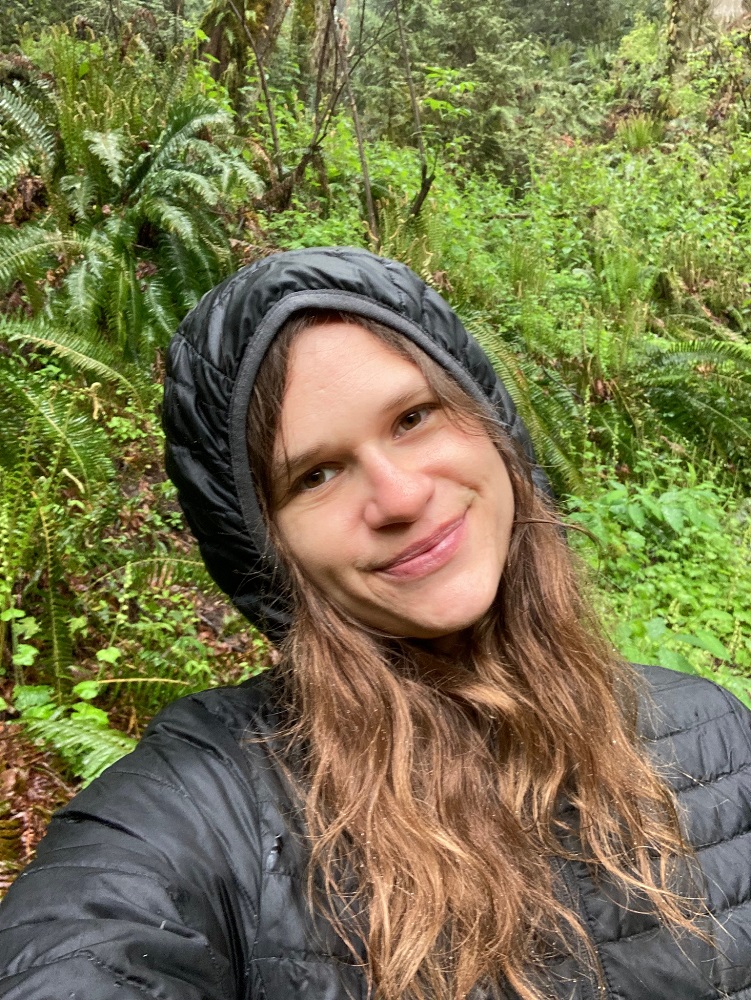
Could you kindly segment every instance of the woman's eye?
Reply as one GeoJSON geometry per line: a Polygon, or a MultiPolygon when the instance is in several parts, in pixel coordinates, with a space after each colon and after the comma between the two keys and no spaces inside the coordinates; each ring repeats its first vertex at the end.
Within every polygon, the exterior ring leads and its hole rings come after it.
{"type": "Polygon", "coordinates": [[[310,491],[331,480],[335,474],[335,469],[328,467],[318,467],[311,470],[302,477],[299,481],[299,489],[302,491],[310,491]]]}
{"type": "Polygon", "coordinates": [[[426,405],[415,409],[408,412],[401,417],[397,428],[401,431],[409,431],[414,429],[420,425],[427,417],[434,407],[426,405]]]}

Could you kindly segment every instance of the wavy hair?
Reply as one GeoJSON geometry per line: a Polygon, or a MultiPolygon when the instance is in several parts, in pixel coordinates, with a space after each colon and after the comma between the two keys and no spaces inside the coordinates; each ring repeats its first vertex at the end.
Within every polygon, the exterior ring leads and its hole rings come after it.
{"type": "Polygon", "coordinates": [[[648,911],[674,929],[699,933],[691,853],[681,834],[672,794],[650,764],[636,731],[636,676],[606,642],[581,591],[560,521],[532,486],[528,461],[496,422],[442,368],[401,334],[365,318],[337,313],[306,313],[292,318],[279,333],[261,367],[249,409],[248,446],[252,471],[271,536],[288,570],[294,602],[294,624],[282,650],[281,672],[289,721],[285,757],[300,796],[310,839],[309,894],[356,956],[364,944],[368,982],[382,1000],[462,1000],[475,985],[502,994],[504,979],[523,1000],[539,1000],[549,993],[559,959],[572,954],[579,971],[603,981],[596,955],[565,886],[562,861],[573,860],[587,866],[624,908],[648,911]],[[470,631],[461,654],[450,658],[432,652],[429,642],[385,637],[353,621],[306,577],[275,528],[271,459],[282,407],[288,360],[295,337],[307,327],[332,320],[357,323],[420,368],[450,418],[492,439],[509,470],[516,510],[508,557],[494,605],[470,631]]]}

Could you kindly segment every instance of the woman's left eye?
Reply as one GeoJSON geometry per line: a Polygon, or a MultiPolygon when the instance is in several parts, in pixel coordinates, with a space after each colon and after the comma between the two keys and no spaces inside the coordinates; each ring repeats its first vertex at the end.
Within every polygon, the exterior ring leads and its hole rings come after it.
{"type": "Polygon", "coordinates": [[[301,492],[312,491],[330,481],[335,476],[336,471],[330,467],[323,466],[319,466],[307,472],[298,482],[298,487],[301,492]]]}
{"type": "Polygon", "coordinates": [[[426,405],[421,407],[413,409],[404,414],[399,420],[398,425],[398,430],[403,432],[412,430],[421,425],[435,407],[430,405],[426,405]]]}

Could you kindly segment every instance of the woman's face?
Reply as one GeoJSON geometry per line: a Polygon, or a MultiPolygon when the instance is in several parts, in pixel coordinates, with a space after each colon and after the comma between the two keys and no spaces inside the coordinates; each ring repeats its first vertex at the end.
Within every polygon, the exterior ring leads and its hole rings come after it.
{"type": "Polygon", "coordinates": [[[514,512],[512,489],[505,464],[484,430],[460,425],[444,413],[420,369],[358,325],[335,322],[306,329],[293,341],[274,457],[274,520],[289,550],[310,579],[342,609],[367,626],[401,637],[430,638],[453,636],[477,621],[493,603],[506,560],[514,512]]]}

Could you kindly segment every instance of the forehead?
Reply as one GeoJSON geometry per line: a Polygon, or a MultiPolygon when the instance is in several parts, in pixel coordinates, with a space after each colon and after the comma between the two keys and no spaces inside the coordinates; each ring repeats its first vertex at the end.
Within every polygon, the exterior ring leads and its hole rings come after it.
{"type": "Polygon", "coordinates": [[[277,448],[289,449],[309,445],[311,439],[319,439],[322,444],[330,436],[341,435],[349,429],[361,428],[362,424],[411,399],[415,394],[425,390],[427,382],[421,370],[408,359],[399,354],[372,333],[355,324],[332,322],[308,328],[296,336],[289,354],[286,384],[281,413],[281,440],[277,438],[277,448]]]}
{"type": "Polygon", "coordinates": [[[410,360],[400,354],[371,332],[355,324],[340,322],[332,322],[311,327],[301,332],[293,343],[289,354],[283,411],[305,399],[313,411],[318,406],[329,406],[337,402],[356,404],[359,392],[366,395],[359,400],[364,402],[389,386],[412,383],[425,384],[425,379],[419,368],[410,360]]]}

